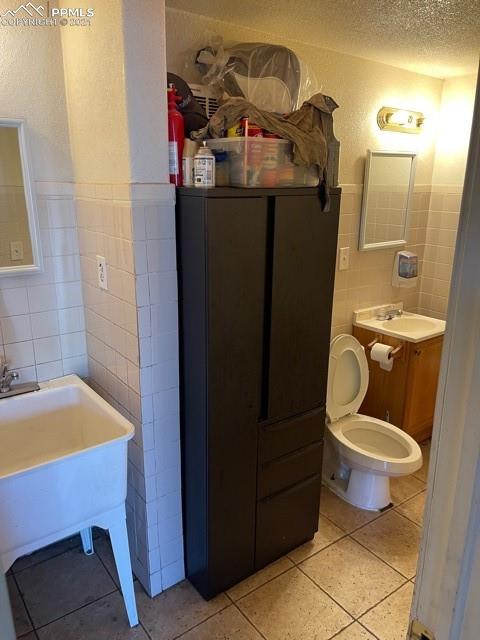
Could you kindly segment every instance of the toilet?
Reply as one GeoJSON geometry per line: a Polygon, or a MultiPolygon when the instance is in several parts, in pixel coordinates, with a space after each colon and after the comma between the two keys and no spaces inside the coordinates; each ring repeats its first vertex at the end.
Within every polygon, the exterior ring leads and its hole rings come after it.
{"type": "Polygon", "coordinates": [[[353,335],[343,334],[333,339],[330,347],[329,370],[327,390],[327,423],[323,475],[324,483],[334,492],[348,502],[360,508],[375,511],[383,510],[391,505],[390,488],[390,478],[412,474],[422,467],[422,454],[419,445],[404,431],[384,421],[357,413],[367,392],[369,377],[368,364],[364,349],[353,335]]]}

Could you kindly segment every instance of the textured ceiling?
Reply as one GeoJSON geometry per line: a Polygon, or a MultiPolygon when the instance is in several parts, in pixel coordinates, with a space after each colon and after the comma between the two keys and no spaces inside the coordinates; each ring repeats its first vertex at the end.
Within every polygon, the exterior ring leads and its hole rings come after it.
{"type": "Polygon", "coordinates": [[[183,10],[285,37],[305,43],[354,55],[433,76],[444,77],[463,75],[476,72],[480,48],[480,0],[368,0],[167,0],[167,6],[183,10]]]}

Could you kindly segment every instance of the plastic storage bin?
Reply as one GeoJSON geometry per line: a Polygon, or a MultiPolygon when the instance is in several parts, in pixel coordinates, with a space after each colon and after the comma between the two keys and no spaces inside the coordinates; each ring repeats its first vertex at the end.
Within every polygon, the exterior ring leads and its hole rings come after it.
{"type": "Polygon", "coordinates": [[[317,167],[297,166],[292,162],[292,143],[288,140],[258,137],[233,137],[207,140],[207,145],[213,150],[223,150],[227,152],[228,158],[230,182],[231,186],[246,187],[261,187],[265,188],[278,187],[314,187],[318,185],[319,180],[317,167]]]}

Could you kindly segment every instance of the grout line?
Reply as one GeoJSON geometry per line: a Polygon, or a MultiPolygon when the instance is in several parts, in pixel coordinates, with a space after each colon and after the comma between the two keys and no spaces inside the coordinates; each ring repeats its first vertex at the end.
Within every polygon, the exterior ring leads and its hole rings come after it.
{"type": "Polygon", "coordinates": [[[334,640],[339,637],[340,634],[346,631],[351,627],[356,624],[358,624],[370,634],[376,640],[380,640],[377,636],[370,631],[363,625],[357,620],[354,620],[353,622],[339,631],[333,636],[328,639],[329,640],[334,640]]]}
{"type": "Polygon", "coordinates": [[[396,512],[399,516],[403,518],[409,522],[414,524],[418,529],[422,530],[422,526],[421,526],[417,523],[414,522],[409,518],[401,513],[397,512],[396,512]]]}
{"type": "Polygon", "coordinates": [[[356,622],[374,638],[377,640],[381,640],[380,637],[375,634],[359,620],[356,621],[356,622]]]}
{"type": "MultiPolygon", "coordinates": [[[[108,568],[101,555],[98,551],[95,551],[95,554],[100,561],[109,576],[119,591],[121,591],[121,588],[117,581],[108,568]]],[[[132,570],[132,575],[134,582],[136,578],[134,575],[132,570]]],[[[110,542],[110,538],[108,537],[107,536],[108,543],[111,544],[110,542]]],[[[114,557],[114,562],[116,567],[116,562],[114,557]]],[[[95,541],[94,543],[94,550],[95,548],[95,541]]],[[[112,553],[113,555],[113,551],[112,549],[112,553]]],[[[118,578],[118,573],[117,576],[118,578]]]]}
{"type": "MultiPolygon", "coordinates": [[[[362,624],[360,621],[362,617],[363,617],[368,613],[377,607],[385,601],[404,587],[410,583],[410,580],[407,579],[407,580],[393,591],[363,613],[355,620],[357,621],[361,624],[362,624]]],[[[364,626],[366,625],[361,625],[364,626]]]]}
{"type": "Polygon", "coordinates": [[[417,491],[409,496],[409,497],[401,501],[396,504],[394,504],[393,509],[395,509],[416,497],[422,493],[426,491],[426,484],[421,490],[417,491]]]}
{"type": "Polygon", "coordinates": [[[139,617],[139,627],[142,628],[146,635],[148,639],[149,640],[153,640],[151,635],[150,634],[147,630],[142,621],[140,618],[140,614],[139,617]]]}
{"type": "MultiPolygon", "coordinates": [[[[287,567],[287,568],[274,576],[270,578],[261,584],[253,588],[235,600],[229,595],[225,591],[225,593],[234,605],[235,604],[244,598],[250,595],[267,584],[286,573],[297,566],[289,557],[288,559],[292,562],[292,566],[287,567]]],[[[262,571],[270,565],[267,565],[261,569],[253,575],[262,571]]],[[[276,562],[281,559],[287,557],[287,555],[280,557],[276,562]]]]}
{"type": "Polygon", "coordinates": [[[63,614],[60,616],[44,624],[37,627],[34,627],[36,631],[43,629],[51,624],[69,616],[74,613],[86,608],[111,595],[120,591],[117,587],[115,589],[90,602],[83,605],[73,610],[63,614]]]}
{"type": "Polygon", "coordinates": [[[233,603],[233,606],[239,611],[242,616],[257,632],[264,640],[267,640],[267,638],[253,622],[248,617],[246,613],[244,613],[236,603],[233,603]]]}
{"type": "MultiPolygon", "coordinates": [[[[76,549],[81,546],[80,541],[72,546],[44,559],[37,562],[33,562],[33,563],[21,569],[17,570],[13,570],[13,564],[12,567],[12,575],[17,575],[27,570],[59,557],[63,555],[76,549]]],[[[61,543],[63,541],[58,541],[58,543],[53,543],[53,545],[61,543]]],[[[37,550],[41,551],[42,549],[37,550]]],[[[45,549],[46,547],[42,548],[45,549]]]]}
{"type": "Polygon", "coordinates": [[[187,629],[183,631],[178,635],[172,636],[172,640],[177,640],[181,638],[194,629],[198,627],[207,621],[214,617],[221,612],[225,610],[232,605],[229,603],[223,606],[218,610],[213,613],[187,629]]]}
{"type": "MultiPolygon", "coordinates": [[[[13,572],[11,576],[15,584],[17,591],[25,609],[28,619],[31,625],[32,629],[35,633],[35,627],[29,610],[25,601],[23,593],[19,586],[14,573],[13,575],[13,572]]],[[[35,635],[37,635],[36,632],[35,635]]]]}
{"type": "Polygon", "coordinates": [[[299,569],[311,582],[331,599],[351,617],[353,618],[353,621],[357,621],[367,613],[376,607],[407,584],[411,581],[400,573],[400,577],[404,578],[404,582],[376,603],[363,612],[360,616],[356,617],[350,612],[341,604],[329,593],[322,587],[312,578],[299,567],[299,569]]]}
{"type": "Polygon", "coordinates": [[[354,616],[341,604],[330,594],[322,587],[318,584],[301,568],[297,567],[300,572],[317,588],[323,593],[347,614],[352,619],[349,623],[345,628],[349,626],[353,622],[356,620],[354,616]]]}
{"type": "Polygon", "coordinates": [[[344,539],[350,536],[348,533],[343,533],[343,529],[342,531],[343,535],[331,542],[327,544],[323,547],[317,550],[310,555],[305,557],[298,561],[293,560],[290,555],[287,554],[288,558],[293,562],[295,566],[297,566],[308,560],[309,560],[328,548],[334,545],[344,539]]]}
{"type": "Polygon", "coordinates": [[[373,555],[378,559],[381,561],[391,569],[393,570],[406,580],[410,580],[410,578],[403,573],[397,568],[392,565],[374,551],[372,550],[363,543],[358,540],[357,539],[352,537],[351,539],[373,555]]]}

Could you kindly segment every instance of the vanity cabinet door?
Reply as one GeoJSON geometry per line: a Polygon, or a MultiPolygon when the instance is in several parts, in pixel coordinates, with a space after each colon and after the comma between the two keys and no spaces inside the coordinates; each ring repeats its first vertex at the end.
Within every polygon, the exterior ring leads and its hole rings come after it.
{"type": "Polygon", "coordinates": [[[443,339],[439,337],[416,344],[410,344],[410,353],[405,401],[405,409],[403,425],[403,429],[418,441],[425,439],[431,435],[434,413],[443,339]]]}

